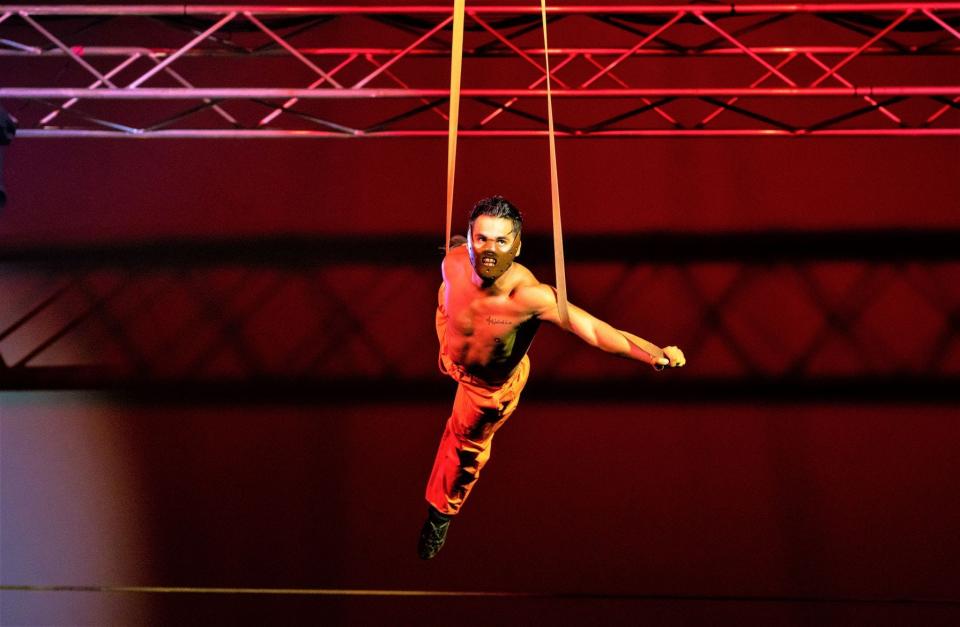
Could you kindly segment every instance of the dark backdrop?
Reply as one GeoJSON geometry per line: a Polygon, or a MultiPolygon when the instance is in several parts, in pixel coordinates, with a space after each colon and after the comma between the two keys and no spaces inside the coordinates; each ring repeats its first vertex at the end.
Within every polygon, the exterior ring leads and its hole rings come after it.
{"type": "MultiPolygon", "coordinates": [[[[47,321],[2,337],[0,352],[7,367],[132,273],[134,286],[25,365],[54,367],[119,362],[121,381],[70,392],[25,377],[2,391],[2,584],[89,584],[501,591],[569,594],[566,598],[387,599],[3,592],[3,624],[191,623],[590,622],[821,624],[956,624],[956,606],[929,601],[959,598],[958,414],[955,395],[923,387],[957,377],[955,260],[940,239],[935,268],[898,255],[898,244],[959,229],[960,144],[944,139],[561,141],[559,159],[565,234],[586,253],[570,257],[570,299],[655,342],[683,346],[691,360],[683,373],[661,373],[593,353],[551,328],[534,345],[531,395],[498,438],[493,460],[437,561],[421,564],[413,550],[424,509],[422,491],[453,390],[436,372],[432,319],[443,225],[445,144],[435,140],[223,141],[110,141],[18,139],[6,154],[8,204],[0,216],[0,309],[7,329],[66,278],[86,281],[88,305],[62,304],[47,321]],[[870,303],[856,316],[868,328],[852,331],[795,294],[793,267],[805,248],[835,250],[814,273],[828,303],[857,297],[848,286],[879,263],[870,303]],[[791,373],[794,355],[824,328],[837,332],[820,346],[827,353],[791,373]],[[725,301],[714,298],[739,280],[729,269],[750,260],[749,294],[725,301]],[[907,278],[917,263],[945,304],[936,309],[907,278]],[[752,258],[752,250],[785,235],[791,243],[783,257],[752,258]],[[278,261],[277,242],[297,247],[308,276],[302,285],[296,261],[278,261]],[[655,246],[659,235],[678,246],[711,245],[713,252],[669,247],[647,258],[637,246],[655,246]],[[140,256],[186,245],[191,254],[144,264],[140,256]],[[699,301],[675,277],[694,264],[699,301]],[[851,237],[851,252],[837,261],[835,233],[851,237]],[[628,595],[706,596],[697,600],[635,600],[628,595]],[[900,377],[914,386],[903,395],[890,394],[900,377]],[[884,245],[856,246],[880,229],[884,245]],[[337,262],[343,242],[351,244],[351,262],[337,262]],[[199,254],[224,240],[230,249],[199,254]]],[[[526,234],[543,242],[550,228],[546,141],[460,140],[455,228],[474,199],[499,192],[526,212],[526,234]]],[[[550,282],[549,248],[540,245],[522,257],[550,282]]]]}

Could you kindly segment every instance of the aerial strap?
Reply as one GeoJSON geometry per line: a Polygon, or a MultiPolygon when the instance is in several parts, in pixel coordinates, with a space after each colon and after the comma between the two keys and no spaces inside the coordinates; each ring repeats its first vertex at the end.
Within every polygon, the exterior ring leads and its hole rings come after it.
{"type": "Polygon", "coordinates": [[[546,0],[540,0],[545,57],[548,121],[549,148],[551,183],[551,196],[553,223],[553,233],[558,310],[561,326],[565,328],[569,328],[569,319],[565,273],[559,192],[554,121],[552,104],[551,77],[549,58],[549,49],[547,37],[546,0]]]}
{"type": "Polygon", "coordinates": [[[448,141],[446,207],[445,252],[449,253],[450,243],[452,232],[452,219],[458,126],[463,49],[463,39],[465,8],[465,0],[454,0],[453,37],[452,41],[448,141]]]}
{"type": "MultiPolygon", "coordinates": [[[[547,94],[549,150],[551,177],[551,195],[556,284],[560,324],[565,328],[569,327],[569,317],[565,274],[555,135],[552,101],[551,81],[545,0],[541,0],[541,13],[544,42],[547,94]]],[[[465,11],[465,0],[454,0],[453,37],[452,41],[450,95],[448,137],[445,250],[448,254],[452,232],[452,219],[456,158],[456,153],[463,51],[463,35],[465,11]]]]}

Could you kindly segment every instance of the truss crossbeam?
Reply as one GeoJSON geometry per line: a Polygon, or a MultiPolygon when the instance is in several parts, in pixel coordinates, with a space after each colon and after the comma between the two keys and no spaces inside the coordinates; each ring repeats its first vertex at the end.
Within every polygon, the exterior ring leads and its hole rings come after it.
{"type": "MultiPolygon", "coordinates": [[[[460,126],[467,136],[512,137],[541,136],[544,130],[544,54],[553,57],[557,125],[563,137],[814,136],[954,136],[960,127],[960,2],[896,2],[807,5],[572,6],[550,8],[552,40],[560,45],[545,51],[537,31],[538,8],[481,6],[468,8],[460,126]]],[[[0,10],[0,96],[21,120],[22,137],[438,137],[446,130],[451,10],[448,6],[292,6],[124,5],[55,6],[1,5],[0,10]]]]}
{"type": "MultiPolygon", "coordinates": [[[[49,386],[70,385],[69,378],[48,379],[49,368],[100,367],[118,383],[242,383],[313,384],[342,378],[414,381],[437,377],[430,359],[410,359],[436,343],[428,324],[400,336],[376,314],[389,302],[393,317],[412,320],[422,317],[422,300],[401,297],[400,292],[428,295],[436,289],[431,273],[420,271],[437,263],[430,236],[379,238],[340,236],[135,243],[106,246],[45,246],[0,250],[0,312],[0,391],[41,379],[49,386]],[[358,272],[367,277],[368,290],[350,290],[358,272]]],[[[582,296],[584,306],[605,318],[610,312],[643,308],[652,281],[671,294],[681,316],[670,320],[664,336],[688,338],[692,382],[718,377],[740,384],[815,385],[833,377],[865,387],[878,376],[925,385],[952,382],[955,399],[960,372],[960,252],[955,245],[958,232],[889,230],[806,233],[773,232],[702,235],[679,234],[587,236],[569,241],[583,270],[608,277],[582,296]],[[790,304],[791,316],[773,316],[755,304],[774,299],[790,304]]],[[[578,364],[589,347],[572,341],[541,348],[539,376],[547,380],[570,382],[571,372],[564,364],[578,364]]],[[[550,251],[550,238],[533,234],[527,244],[540,251],[550,251]]],[[[602,377],[636,376],[611,361],[602,377]]],[[[574,379],[595,384],[597,375],[587,368],[574,379]]]]}
{"type": "MultiPolygon", "coordinates": [[[[62,16],[85,15],[112,15],[151,16],[155,15],[194,16],[222,15],[234,12],[251,12],[267,16],[318,15],[418,15],[450,16],[451,7],[418,5],[396,6],[341,6],[195,5],[160,4],[152,5],[25,5],[0,5],[0,12],[22,12],[35,15],[62,16]]],[[[721,5],[637,5],[615,6],[591,5],[569,6],[547,6],[547,13],[553,15],[570,15],[603,13],[622,15],[671,15],[678,12],[698,12],[710,15],[738,15],[792,13],[840,13],[863,12],[886,13],[905,10],[960,10],[960,2],[900,2],[878,3],[863,2],[811,4],[743,4],[731,2],[721,5]]],[[[486,5],[470,8],[470,13],[501,15],[539,15],[539,6],[508,6],[486,5]]]]}
{"type": "MultiPolygon", "coordinates": [[[[546,52],[553,56],[565,56],[570,54],[619,57],[627,53],[631,56],[672,57],[687,56],[687,53],[671,49],[596,47],[551,47],[548,51],[541,47],[518,47],[526,56],[542,57],[546,52]]],[[[348,47],[297,47],[297,51],[306,56],[324,56],[341,57],[352,54],[382,56],[394,56],[402,52],[401,48],[367,47],[352,46],[348,47]]],[[[180,48],[160,47],[106,46],[87,46],[82,49],[84,57],[102,57],[125,56],[138,53],[165,57],[178,52],[180,48]]],[[[756,46],[752,48],[753,52],[763,55],[775,55],[795,53],[846,55],[858,49],[850,46],[780,45],[776,46],[756,46]]],[[[21,57],[25,58],[70,56],[62,50],[29,46],[15,47],[7,49],[0,48],[0,57],[21,57]]],[[[514,50],[481,49],[464,49],[464,57],[499,58],[510,57],[516,54],[514,50]]],[[[208,49],[190,49],[180,56],[188,57],[209,57],[232,58],[238,56],[235,51],[208,49]]],[[[934,52],[919,50],[910,54],[915,56],[944,55],[960,55],[960,42],[943,44],[934,52]]],[[[408,51],[406,56],[449,59],[449,50],[424,49],[408,51]]],[[[734,47],[718,48],[700,51],[698,56],[743,56],[743,50],[734,47]]],[[[871,46],[861,51],[861,56],[901,56],[901,52],[883,47],[871,46]]],[[[281,49],[267,49],[244,54],[246,58],[286,56],[290,51],[281,49]]],[[[6,46],[14,43],[7,41],[6,46]]]]}
{"type": "MultiPolygon", "coordinates": [[[[435,98],[448,96],[448,91],[440,89],[356,88],[329,90],[274,88],[150,88],[128,89],[62,88],[0,88],[0,98],[19,99],[52,99],[75,98],[98,100],[188,100],[209,98],[220,99],[266,99],[291,98],[336,100],[347,99],[374,99],[435,98]]],[[[960,85],[954,86],[877,87],[789,88],[735,88],[598,89],[592,90],[562,89],[552,90],[552,96],[559,98],[620,98],[665,97],[671,98],[736,96],[741,97],[797,97],[840,98],[871,96],[960,96],[960,85]]],[[[542,89],[463,89],[460,96],[467,98],[545,98],[547,91],[542,89]]]]}

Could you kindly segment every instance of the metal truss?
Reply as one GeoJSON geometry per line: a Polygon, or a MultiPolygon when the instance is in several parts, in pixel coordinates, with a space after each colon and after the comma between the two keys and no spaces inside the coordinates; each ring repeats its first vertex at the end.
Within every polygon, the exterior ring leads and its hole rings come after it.
{"type": "MultiPolygon", "coordinates": [[[[238,242],[163,242],[147,245],[5,251],[0,264],[0,290],[7,295],[0,310],[0,390],[74,388],[218,389],[321,393],[329,397],[371,386],[405,395],[434,390],[444,383],[436,371],[432,310],[436,302],[438,252],[428,242],[289,238],[238,242]]],[[[810,402],[835,394],[865,398],[960,399],[960,254],[955,244],[960,232],[887,232],[689,236],[673,235],[572,238],[568,246],[577,262],[568,267],[573,300],[605,318],[655,339],[684,345],[692,367],[666,377],[688,398],[757,398],[767,391],[810,402]],[[677,250],[690,251],[685,258],[662,261],[677,250]],[[670,303],[666,311],[656,311],[651,303],[670,303]]],[[[570,338],[539,339],[533,355],[537,382],[555,396],[582,394],[600,399],[634,395],[639,381],[636,363],[610,358],[570,338]]],[[[549,251],[550,240],[529,236],[528,248],[549,251]]]]}
{"type": "MultiPolygon", "coordinates": [[[[131,6],[6,6],[0,6],[0,95],[21,120],[20,137],[310,137],[314,138],[437,137],[447,134],[451,7],[131,6]]],[[[551,60],[558,134],[562,137],[657,137],[940,136],[960,133],[960,2],[897,2],[808,5],[711,5],[550,7],[551,60]]],[[[537,7],[476,7],[467,9],[461,133],[468,137],[528,137],[546,134],[544,54],[537,7]]]]}

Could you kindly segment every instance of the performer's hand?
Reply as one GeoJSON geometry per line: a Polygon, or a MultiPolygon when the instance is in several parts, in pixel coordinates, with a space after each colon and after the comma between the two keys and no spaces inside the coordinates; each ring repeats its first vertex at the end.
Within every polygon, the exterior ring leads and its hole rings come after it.
{"type": "Polygon", "coordinates": [[[669,346],[662,349],[663,357],[659,358],[654,365],[657,370],[661,370],[667,367],[683,367],[685,364],[685,357],[682,351],[677,346],[669,346]]]}

